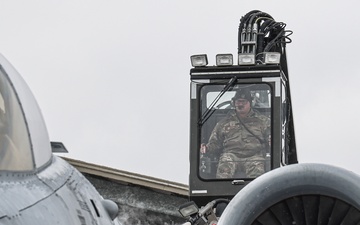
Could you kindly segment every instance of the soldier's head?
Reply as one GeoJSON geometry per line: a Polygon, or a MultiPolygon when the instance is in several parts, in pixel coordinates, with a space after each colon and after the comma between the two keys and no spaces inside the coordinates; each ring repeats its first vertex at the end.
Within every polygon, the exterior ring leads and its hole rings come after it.
{"type": "Polygon", "coordinates": [[[252,97],[251,96],[250,90],[247,88],[242,88],[238,90],[237,90],[235,95],[232,99],[232,102],[235,107],[236,112],[241,116],[246,116],[249,112],[251,108],[252,97]]]}

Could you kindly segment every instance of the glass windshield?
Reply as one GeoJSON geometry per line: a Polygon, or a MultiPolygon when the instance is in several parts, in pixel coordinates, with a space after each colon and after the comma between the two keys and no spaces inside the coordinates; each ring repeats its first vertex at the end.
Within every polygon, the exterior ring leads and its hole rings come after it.
{"type": "Polygon", "coordinates": [[[264,83],[257,84],[238,84],[231,88],[231,90],[223,93],[225,84],[215,84],[207,85],[201,88],[201,115],[207,114],[206,119],[202,117],[200,153],[199,170],[200,177],[204,179],[238,179],[255,178],[270,170],[270,166],[271,114],[271,89],[269,85],[264,83]]]}
{"type": "Polygon", "coordinates": [[[29,136],[23,114],[17,97],[4,71],[0,67],[0,170],[23,171],[28,170],[32,170],[34,165],[32,158],[29,136]]]}

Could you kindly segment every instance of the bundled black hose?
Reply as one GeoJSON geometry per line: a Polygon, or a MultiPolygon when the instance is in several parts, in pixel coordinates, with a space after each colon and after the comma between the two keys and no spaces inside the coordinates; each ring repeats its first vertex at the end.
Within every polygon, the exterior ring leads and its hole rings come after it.
{"type": "Polygon", "coordinates": [[[244,48],[243,43],[245,41],[252,41],[256,43],[257,39],[257,35],[258,25],[256,20],[259,18],[268,18],[272,19],[271,15],[267,13],[257,10],[253,10],[248,13],[240,19],[240,23],[238,33],[238,53],[248,53],[255,52],[256,49],[251,48],[244,48]]]}
{"type": "Polygon", "coordinates": [[[241,50],[242,36],[243,38],[242,33],[243,35],[245,31],[246,33],[246,26],[243,25],[247,25],[248,20],[249,20],[251,15],[258,12],[262,12],[258,10],[254,10],[252,11],[251,11],[244,16],[240,19],[240,23],[238,33],[238,53],[239,53],[243,52],[241,50]]]}
{"type": "MultiPolygon", "coordinates": [[[[257,43],[256,55],[259,56],[259,53],[264,52],[265,44],[265,34],[266,36],[265,28],[266,28],[275,22],[272,17],[264,17],[258,22],[262,25],[259,26],[259,29],[257,43]]],[[[257,58],[258,60],[258,57],[257,58]]]]}
{"type": "Polygon", "coordinates": [[[272,16],[267,13],[257,10],[253,10],[248,13],[240,19],[240,23],[238,31],[238,53],[254,53],[256,57],[257,62],[262,62],[264,52],[278,52],[282,54],[285,52],[285,47],[286,43],[290,43],[292,41],[289,37],[293,32],[285,30],[286,24],[282,22],[276,22],[272,16]]]}

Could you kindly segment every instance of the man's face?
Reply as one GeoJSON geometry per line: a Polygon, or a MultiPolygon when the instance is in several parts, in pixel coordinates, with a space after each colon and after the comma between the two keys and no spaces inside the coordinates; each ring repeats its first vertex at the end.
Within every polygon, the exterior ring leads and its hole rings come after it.
{"type": "Polygon", "coordinates": [[[234,101],[236,112],[240,113],[241,114],[247,114],[250,110],[250,102],[246,99],[239,98],[234,101]]]}

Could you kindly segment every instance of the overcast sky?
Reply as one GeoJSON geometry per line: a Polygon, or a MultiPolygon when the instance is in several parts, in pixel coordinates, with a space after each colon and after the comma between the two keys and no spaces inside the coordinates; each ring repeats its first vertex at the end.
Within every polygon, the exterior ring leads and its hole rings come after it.
{"type": "Polygon", "coordinates": [[[278,21],[286,22],[288,29],[295,33],[290,38],[294,41],[287,46],[287,53],[294,113],[299,162],[317,162],[338,165],[360,174],[359,155],[360,103],[359,99],[360,71],[360,54],[359,3],[355,0],[331,1],[269,1],[157,0],[106,0],[91,1],[69,0],[14,0],[8,1],[0,0],[0,51],[22,75],[34,93],[42,110],[52,141],[62,141],[70,152],[67,157],[128,171],[187,184],[189,168],[188,152],[189,140],[189,85],[190,55],[204,53],[208,54],[210,64],[214,64],[216,53],[237,53],[237,30],[241,16],[252,10],[257,9],[269,13],[278,21]]]}

